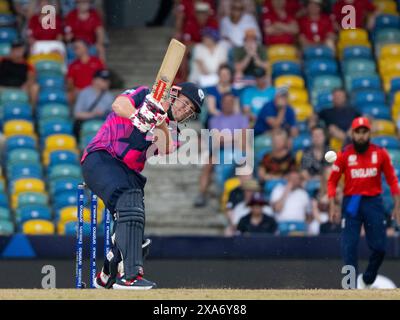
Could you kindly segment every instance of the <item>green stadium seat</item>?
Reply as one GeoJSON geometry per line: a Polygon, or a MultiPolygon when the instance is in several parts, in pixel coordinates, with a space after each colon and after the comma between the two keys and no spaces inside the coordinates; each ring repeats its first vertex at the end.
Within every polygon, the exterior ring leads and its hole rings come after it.
{"type": "Polygon", "coordinates": [[[14,232],[14,224],[10,221],[2,220],[4,221],[0,221],[0,235],[5,236],[12,235],[14,232]]]}
{"type": "Polygon", "coordinates": [[[23,192],[18,195],[18,208],[21,208],[26,206],[37,205],[47,205],[49,202],[49,197],[46,193],[38,192],[23,192]]]}
{"type": "Polygon", "coordinates": [[[2,207],[0,207],[0,221],[7,221],[11,220],[11,215],[9,209],[2,207]]]}
{"type": "Polygon", "coordinates": [[[63,178],[72,178],[81,179],[82,175],[81,174],[81,167],[77,165],[58,165],[50,168],[49,177],[50,181],[53,181],[57,179],[63,178]]]}
{"type": "Polygon", "coordinates": [[[29,99],[27,94],[25,91],[16,89],[7,89],[3,91],[1,95],[1,100],[3,104],[8,102],[25,103],[29,103],[29,99]]]}

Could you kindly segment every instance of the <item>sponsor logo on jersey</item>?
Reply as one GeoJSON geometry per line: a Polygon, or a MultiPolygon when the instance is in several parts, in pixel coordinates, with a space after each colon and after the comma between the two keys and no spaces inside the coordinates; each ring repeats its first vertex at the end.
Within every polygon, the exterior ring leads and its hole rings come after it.
{"type": "Polygon", "coordinates": [[[372,164],[377,164],[378,160],[377,153],[375,150],[372,154],[371,159],[372,164]]]}
{"type": "Polygon", "coordinates": [[[377,168],[362,168],[360,169],[352,169],[351,172],[351,176],[353,179],[357,179],[362,178],[360,179],[366,178],[375,177],[378,175],[378,171],[377,168]]]}
{"type": "Polygon", "coordinates": [[[348,166],[356,166],[357,164],[357,155],[349,155],[348,160],[348,166]]]}

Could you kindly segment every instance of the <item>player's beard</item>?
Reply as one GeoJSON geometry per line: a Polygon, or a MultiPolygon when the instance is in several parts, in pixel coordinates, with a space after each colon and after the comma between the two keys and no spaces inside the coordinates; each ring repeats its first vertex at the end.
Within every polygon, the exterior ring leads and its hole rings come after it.
{"type": "Polygon", "coordinates": [[[370,139],[362,143],[356,142],[353,138],[352,141],[356,152],[361,154],[367,151],[368,148],[370,144],[370,139]]]}

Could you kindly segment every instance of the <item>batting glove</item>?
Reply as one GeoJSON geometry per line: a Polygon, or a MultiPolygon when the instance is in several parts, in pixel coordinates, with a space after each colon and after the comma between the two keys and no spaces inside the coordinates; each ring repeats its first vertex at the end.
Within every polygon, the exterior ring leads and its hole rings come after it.
{"type": "Polygon", "coordinates": [[[138,128],[142,132],[146,132],[157,126],[161,125],[163,121],[167,118],[167,114],[164,110],[162,106],[158,101],[154,100],[151,95],[147,95],[145,100],[143,104],[135,113],[131,118],[133,125],[138,128]]]}

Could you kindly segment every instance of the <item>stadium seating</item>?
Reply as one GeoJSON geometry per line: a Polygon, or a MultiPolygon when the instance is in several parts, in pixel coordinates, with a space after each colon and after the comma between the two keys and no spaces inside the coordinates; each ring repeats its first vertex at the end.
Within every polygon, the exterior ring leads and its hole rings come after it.
{"type": "Polygon", "coordinates": [[[23,233],[27,235],[51,235],[55,233],[55,228],[53,223],[49,221],[45,220],[36,219],[34,220],[30,220],[24,223],[23,226],[23,233]]]}

